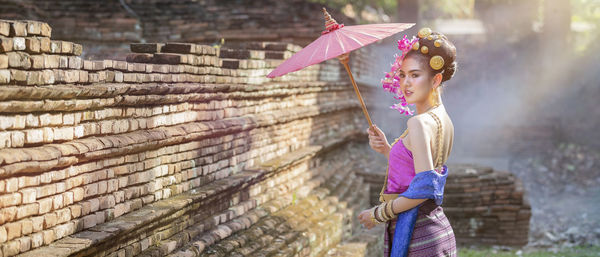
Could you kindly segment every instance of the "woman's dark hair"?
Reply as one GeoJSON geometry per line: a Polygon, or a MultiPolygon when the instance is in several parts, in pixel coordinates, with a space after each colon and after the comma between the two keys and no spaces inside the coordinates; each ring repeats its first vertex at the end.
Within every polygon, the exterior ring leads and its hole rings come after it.
{"type": "Polygon", "coordinates": [[[421,38],[418,41],[419,46],[418,50],[412,50],[408,52],[405,58],[413,57],[417,59],[432,75],[442,72],[442,82],[446,81],[452,78],[457,69],[456,54],[456,48],[452,42],[450,42],[446,36],[437,32],[432,32],[430,36],[421,38]],[[440,70],[434,70],[430,65],[430,59],[437,55],[441,56],[444,60],[444,64],[440,70]],[[442,41],[441,42],[440,46],[436,48],[435,44],[436,38],[442,41]],[[427,46],[427,53],[422,53],[422,48],[427,46]]]}

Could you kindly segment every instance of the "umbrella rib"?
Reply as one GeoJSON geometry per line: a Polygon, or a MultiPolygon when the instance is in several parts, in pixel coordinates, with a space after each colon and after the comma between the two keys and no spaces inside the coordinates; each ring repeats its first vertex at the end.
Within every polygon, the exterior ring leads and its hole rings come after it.
{"type": "Polygon", "coordinates": [[[306,67],[308,64],[309,66],[310,59],[311,61],[314,55],[315,55],[317,51],[313,51],[311,55],[306,61],[303,66],[306,67]]]}
{"type": "Polygon", "coordinates": [[[349,34],[348,32],[346,35],[346,36],[357,43],[361,46],[364,46],[364,44],[354,37],[355,36],[349,34]]]}
{"type": "Polygon", "coordinates": [[[356,33],[359,33],[369,36],[379,39],[381,39],[381,38],[375,35],[367,33],[368,32],[360,31],[356,31],[356,33]]]}
{"type": "Polygon", "coordinates": [[[340,38],[338,33],[337,33],[335,34],[338,40],[338,44],[339,42],[341,49],[342,47],[342,53],[345,53],[344,41],[343,43],[341,38],[340,38]]]}

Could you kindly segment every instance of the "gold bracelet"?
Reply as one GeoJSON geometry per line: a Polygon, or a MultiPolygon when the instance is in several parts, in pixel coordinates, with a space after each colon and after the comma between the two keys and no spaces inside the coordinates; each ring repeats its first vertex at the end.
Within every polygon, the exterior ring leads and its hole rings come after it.
{"type": "Polygon", "coordinates": [[[393,206],[394,200],[392,200],[388,202],[389,204],[388,203],[388,208],[386,208],[386,211],[388,211],[388,216],[390,216],[390,219],[393,219],[395,216],[393,209],[393,206]]]}
{"type": "Polygon", "coordinates": [[[371,220],[376,224],[382,223],[377,219],[376,220],[375,213],[377,209],[375,208],[371,209],[374,210],[371,213],[371,220]]]}
{"type": "Polygon", "coordinates": [[[387,221],[391,219],[390,215],[388,215],[387,208],[388,208],[387,205],[388,207],[388,202],[385,202],[380,205],[380,206],[382,209],[382,214],[383,218],[387,221]]]}
{"type": "Polygon", "coordinates": [[[380,205],[379,207],[378,205],[378,215],[380,219],[381,217],[381,220],[380,220],[383,224],[383,222],[387,222],[388,220],[389,219],[385,216],[384,211],[384,206],[380,205]]]}
{"type": "Polygon", "coordinates": [[[380,206],[377,206],[375,209],[374,215],[375,213],[375,219],[379,221],[381,223],[382,223],[385,221],[381,219],[384,218],[381,215],[381,210],[380,206]]]}

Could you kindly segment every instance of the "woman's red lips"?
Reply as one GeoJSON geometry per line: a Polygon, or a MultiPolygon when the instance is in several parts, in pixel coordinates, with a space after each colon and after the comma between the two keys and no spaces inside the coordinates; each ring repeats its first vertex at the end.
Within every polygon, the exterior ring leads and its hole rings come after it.
{"type": "Polygon", "coordinates": [[[412,94],[412,92],[408,91],[407,90],[405,94],[408,96],[412,94]]]}

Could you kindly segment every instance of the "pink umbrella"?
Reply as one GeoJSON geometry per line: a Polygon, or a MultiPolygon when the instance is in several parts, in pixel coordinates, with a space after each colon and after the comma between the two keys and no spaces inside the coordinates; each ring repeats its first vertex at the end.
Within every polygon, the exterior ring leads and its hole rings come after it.
{"type": "Polygon", "coordinates": [[[355,91],[359,99],[364,113],[370,126],[372,126],[371,120],[363,100],[351,72],[348,64],[349,58],[349,52],[377,41],[409,28],[415,25],[414,23],[399,23],[373,24],[349,26],[339,25],[329,14],[324,7],[323,10],[326,21],[325,25],[326,29],[321,36],[288,59],[266,76],[272,78],[296,71],[311,65],[315,64],[337,57],[344,66],[349,75],[355,91]]]}

